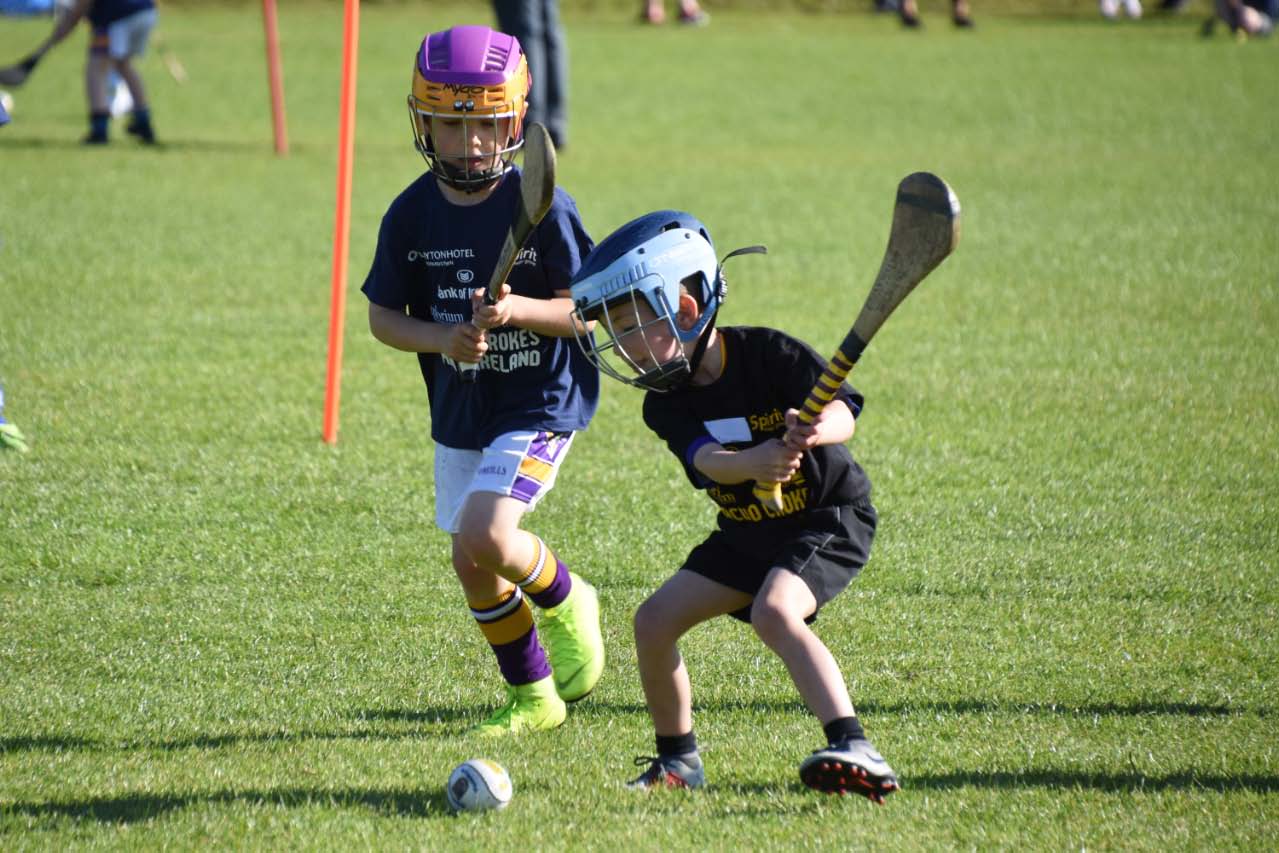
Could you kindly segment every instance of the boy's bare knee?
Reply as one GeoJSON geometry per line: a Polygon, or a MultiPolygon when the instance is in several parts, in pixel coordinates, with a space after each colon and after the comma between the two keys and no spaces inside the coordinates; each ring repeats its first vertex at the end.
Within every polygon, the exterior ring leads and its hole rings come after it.
{"type": "Polygon", "coordinates": [[[476,567],[474,562],[461,548],[454,548],[451,555],[453,568],[458,575],[462,576],[470,572],[474,571],[476,567]]]}
{"type": "Polygon", "coordinates": [[[474,524],[476,525],[464,525],[458,534],[459,543],[466,557],[478,565],[491,567],[503,564],[503,553],[502,544],[496,530],[487,525],[474,524]]]}
{"type": "Polygon", "coordinates": [[[765,644],[771,646],[776,642],[794,633],[794,620],[790,614],[763,599],[756,599],[751,609],[751,625],[756,634],[765,644]]]}
{"type": "Polygon", "coordinates": [[[649,645],[666,639],[668,620],[653,600],[649,599],[642,603],[635,613],[633,619],[633,627],[636,645],[649,645]]]}

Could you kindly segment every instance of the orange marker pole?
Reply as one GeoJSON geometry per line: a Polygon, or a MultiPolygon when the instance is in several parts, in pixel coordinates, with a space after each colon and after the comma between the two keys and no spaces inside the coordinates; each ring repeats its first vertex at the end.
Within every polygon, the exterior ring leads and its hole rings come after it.
{"type": "Polygon", "coordinates": [[[339,139],[333,261],[331,281],[331,303],[328,364],[323,429],[323,440],[329,444],[336,444],[337,438],[340,380],[349,242],[350,208],[353,169],[357,63],[359,34],[359,0],[345,0],[343,56],[339,125],[339,139]]]}
{"type": "Polygon", "coordinates": [[[285,156],[288,152],[288,146],[281,59],[280,55],[276,4],[275,0],[263,0],[263,11],[269,83],[272,111],[275,151],[278,155],[285,156]]]}

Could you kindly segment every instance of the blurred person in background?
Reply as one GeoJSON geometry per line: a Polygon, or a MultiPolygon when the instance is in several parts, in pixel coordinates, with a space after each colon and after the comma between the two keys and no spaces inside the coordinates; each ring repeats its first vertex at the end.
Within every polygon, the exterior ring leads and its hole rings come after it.
{"type": "Polygon", "coordinates": [[[1143,9],[1140,0],[1099,0],[1099,6],[1102,16],[1110,20],[1117,19],[1121,8],[1126,16],[1132,19],[1138,19],[1142,17],[1143,9]]]}
{"type": "MultiPolygon", "coordinates": [[[[122,118],[133,110],[134,104],[131,94],[127,85],[116,70],[112,69],[109,75],[108,86],[108,96],[109,108],[112,118],[122,118]]],[[[76,0],[57,0],[52,5],[52,9],[55,16],[62,17],[76,5],[76,0]]]]}
{"type": "Polygon", "coordinates": [[[568,57],[567,44],[558,11],[558,0],[493,0],[499,31],[515,37],[523,48],[530,72],[532,89],[528,101],[527,121],[539,123],[546,127],[556,148],[563,149],[567,143],[568,83],[568,57]]]}
{"type": "MultiPolygon", "coordinates": [[[[700,6],[697,0],[679,0],[678,7],[678,21],[682,24],[694,26],[702,26],[709,23],[710,17],[700,6]]],[[[640,15],[640,21],[657,25],[665,22],[666,16],[663,0],[643,0],[640,15]]]]}
{"type": "Polygon", "coordinates": [[[1273,29],[1275,20],[1279,15],[1279,0],[1215,0],[1215,15],[1204,23],[1203,35],[1212,36],[1217,20],[1223,21],[1238,40],[1245,40],[1250,36],[1269,36],[1273,29]]]}
{"type": "MultiPolygon", "coordinates": [[[[903,25],[910,28],[917,28],[922,25],[917,6],[916,0],[900,0],[899,13],[903,25]]],[[[956,27],[965,28],[971,28],[973,24],[969,7],[968,0],[952,0],[952,21],[956,27]]]]}
{"type": "Polygon", "coordinates": [[[89,133],[83,140],[84,144],[98,145],[107,144],[112,102],[111,74],[116,73],[127,84],[133,103],[132,114],[125,130],[147,144],[156,143],[146,91],[141,77],[132,61],[143,54],[157,19],[155,0],[76,0],[58,18],[52,33],[36,52],[37,57],[42,56],[68,36],[83,17],[88,18],[92,31],[85,73],[86,93],[89,105],[89,133]]]}

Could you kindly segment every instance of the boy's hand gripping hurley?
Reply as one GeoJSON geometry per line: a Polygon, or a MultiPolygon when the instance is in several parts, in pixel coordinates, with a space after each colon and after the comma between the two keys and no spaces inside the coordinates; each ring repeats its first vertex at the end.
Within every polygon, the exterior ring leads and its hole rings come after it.
{"type": "MultiPolygon", "coordinates": [[[[853,325],[799,410],[798,419],[806,424],[811,423],[834,397],[843,381],[883,322],[914,288],[956,248],[960,235],[960,207],[957,197],[943,180],[931,173],[919,172],[907,176],[899,183],[890,234],[884,258],[870,292],[853,325]]],[[[780,511],[783,507],[781,485],[776,483],[757,482],[753,490],[757,499],[766,506],[780,511]]]]}
{"type": "MultiPolygon", "coordinates": [[[[548,131],[540,123],[530,123],[525,130],[520,198],[514,219],[505,237],[495,268],[485,291],[484,300],[487,305],[495,305],[502,286],[506,281],[522,248],[551,206],[555,190],[556,153],[548,131]]],[[[478,372],[478,363],[458,363],[459,377],[463,382],[474,382],[478,372]]]]}

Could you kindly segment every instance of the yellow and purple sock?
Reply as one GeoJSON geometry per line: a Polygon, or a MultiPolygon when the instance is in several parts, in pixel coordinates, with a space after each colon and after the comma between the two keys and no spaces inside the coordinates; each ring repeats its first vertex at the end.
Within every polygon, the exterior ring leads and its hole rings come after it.
{"type": "Polygon", "coordinates": [[[504,679],[510,684],[518,686],[543,679],[551,675],[551,668],[536,633],[531,610],[519,588],[513,588],[495,600],[467,602],[472,614],[494,652],[504,679]]]}
{"type": "Polygon", "coordinates": [[[540,608],[547,609],[561,604],[568,596],[572,587],[571,577],[567,566],[561,562],[539,537],[529,534],[533,541],[535,548],[533,559],[516,582],[518,586],[529,599],[540,608]]]}

